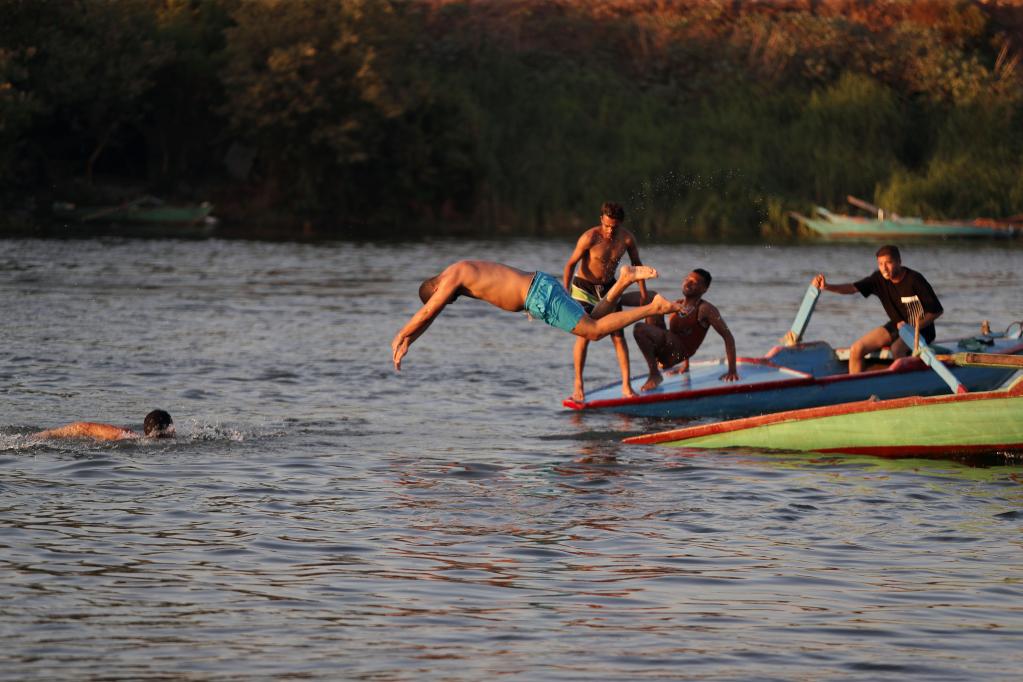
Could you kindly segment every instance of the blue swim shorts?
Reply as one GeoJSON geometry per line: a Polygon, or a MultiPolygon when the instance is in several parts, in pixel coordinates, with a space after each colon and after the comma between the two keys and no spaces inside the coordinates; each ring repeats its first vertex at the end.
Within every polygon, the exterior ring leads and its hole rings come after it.
{"type": "Polygon", "coordinates": [[[585,313],[583,308],[578,301],[574,300],[555,278],[549,274],[537,271],[533,278],[525,302],[525,310],[532,316],[543,321],[549,325],[569,332],[573,330],[585,313]]]}

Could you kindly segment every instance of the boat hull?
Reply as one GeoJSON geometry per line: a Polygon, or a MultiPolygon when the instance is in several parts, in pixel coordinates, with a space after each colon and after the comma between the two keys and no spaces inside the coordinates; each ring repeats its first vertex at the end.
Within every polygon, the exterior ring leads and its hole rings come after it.
{"type": "MultiPolygon", "coordinates": [[[[863,400],[872,397],[883,399],[948,393],[948,385],[918,358],[897,359],[886,369],[849,375],[828,344],[816,342],[784,348],[775,348],[763,358],[744,358],[737,362],[740,382],[723,382],[719,378],[726,368],[722,361],[693,362],[688,375],[666,377],[659,387],[631,398],[622,397],[620,385],[607,386],[590,393],[586,402],[564,401],[564,406],[577,410],[600,410],[645,417],[683,418],[731,418],[863,400]]],[[[969,366],[948,368],[970,392],[991,390],[1003,384],[1013,373],[1013,369],[969,366]]],[[[1023,342],[1018,338],[994,338],[987,352],[1017,354],[1023,352],[1023,342]]]]}
{"type": "Polygon", "coordinates": [[[772,450],[874,455],[886,457],[919,457],[990,453],[1023,452],[1023,380],[1022,376],[1008,389],[985,392],[927,397],[913,397],[884,401],[870,400],[840,405],[791,411],[696,426],[629,438],[624,441],[631,444],[660,444],[681,447],[721,449],[741,447],[772,450]]]}
{"type": "Polygon", "coordinates": [[[119,224],[137,226],[190,226],[204,223],[212,211],[212,205],[205,202],[197,205],[173,205],[141,206],[129,205],[110,207],[75,207],[61,205],[54,207],[54,215],[56,219],[83,224],[119,224]]]}
{"type": "Polygon", "coordinates": [[[818,236],[828,239],[843,240],[870,240],[931,238],[946,239],[978,239],[1009,238],[1017,236],[1022,232],[1019,226],[990,220],[979,220],[971,222],[951,222],[931,221],[909,218],[887,218],[879,220],[832,213],[817,209],[826,216],[819,218],[812,218],[796,215],[797,219],[818,236]]]}

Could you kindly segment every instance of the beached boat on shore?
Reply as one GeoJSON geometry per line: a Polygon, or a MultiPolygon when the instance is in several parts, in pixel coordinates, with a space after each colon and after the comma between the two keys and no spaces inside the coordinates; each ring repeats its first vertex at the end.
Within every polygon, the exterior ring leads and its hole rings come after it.
{"type": "Polygon", "coordinates": [[[917,217],[905,217],[889,212],[850,196],[850,203],[875,213],[875,217],[863,217],[834,213],[822,207],[815,207],[816,216],[808,217],[792,211],[791,216],[808,228],[816,235],[827,239],[842,240],[894,240],[917,239],[974,239],[1009,238],[1023,235],[1023,219],[1016,218],[1004,220],[985,218],[949,221],[927,220],[917,217]]]}
{"type": "Polygon", "coordinates": [[[107,206],[80,206],[66,202],[55,202],[52,208],[53,218],[62,222],[81,226],[116,225],[137,228],[150,228],[159,230],[189,228],[190,231],[211,229],[216,221],[211,215],[213,207],[209,202],[190,205],[168,204],[154,197],[143,197],[122,204],[107,206]]]}
{"type": "MultiPolygon", "coordinates": [[[[944,457],[952,455],[1023,453],[1023,375],[1018,374],[997,390],[925,397],[916,396],[887,400],[873,399],[836,405],[781,412],[727,421],[698,425],[624,439],[628,444],[655,444],[704,449],[749,448],[773,450],[872,455],[887,457],[944,457]]],[[[1023,367],[1023,356],[1003,356],[1002,361],[1016,361],[1015,367],[1023,367]]]]}

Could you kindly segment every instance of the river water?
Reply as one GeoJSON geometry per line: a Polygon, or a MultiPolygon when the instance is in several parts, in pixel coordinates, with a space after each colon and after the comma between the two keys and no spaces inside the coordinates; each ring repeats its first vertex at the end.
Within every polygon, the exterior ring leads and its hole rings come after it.
{"type": "MultiPolygon", "coordinates": [[[[389,340],[418,306],[417,283],[458,258],[482,258],[559,274],[572,244],[558,241],[433,241],[393,244],[106,239],[83,240],[0,239],[0,624],[3,679],[449,679],[849,679],[1016,680],[1023,665],[1023,466],[1011,461],[978,466],[960,462],[693,451],[621,445],[621,437],[672,426],[670,422],[564,411],[559,402],[571,391],[571,337],[525,317],[460,299],[413,346],[399,375],[390,364],[389,340]],[[172,412],[180,435],[174,441],[101,443],[33,440],[33,431],[83,419],[135,426],[156,406],[172,412]]],[[[708,294],[735,332],[740,355],[760,356],[786,331],[812,275],[822,269],[833,282],[856,280],[873,269],[873,246],[641,245],[644,259],[664,274],[652,288],[672,294],[688,269],[706,266],[716,278],[708,294]]],[[[946,307],[938,338],[973,332],[986,317],[996,331],[1023,317],[1023,252],[1016,244],[941,245],[904,247],[904,263],[927,274],[946,307]]],[[[807,336],[843,345],[884,318],[877,300],[825,294],[807,336]]],[[[610,342],[592,344],[586,377],[590,388],[615,381],[617,370],[610,342]]],[[[720,356],[724,347],[713,332],[696,359],[720,356]]],[[[640,375],[643,363],[633,344],[632,368],[640,375]]]]}

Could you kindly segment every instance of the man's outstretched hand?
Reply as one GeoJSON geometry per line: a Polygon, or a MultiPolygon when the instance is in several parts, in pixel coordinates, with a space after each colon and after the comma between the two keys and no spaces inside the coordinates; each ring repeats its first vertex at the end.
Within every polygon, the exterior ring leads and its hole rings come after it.
{"type": "Polygon", "coordinates": [[[402,358],[407,354],[410,342],[407,336],[397,335],[391,343],[392,353],[392,360],[396,371],[400,371],[402,358]]]}

